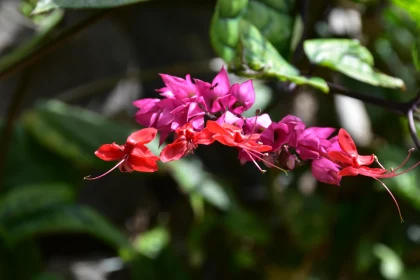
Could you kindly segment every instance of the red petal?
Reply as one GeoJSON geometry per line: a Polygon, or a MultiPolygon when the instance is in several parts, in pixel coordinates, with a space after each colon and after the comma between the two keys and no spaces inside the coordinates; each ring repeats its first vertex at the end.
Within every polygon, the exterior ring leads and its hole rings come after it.
{"type": "Polygon", "coordinates": [[[112,144],[105,144],[100,147],[95,153],[96,156],[105,161],[110,161],[121,160],[124,156],[123,147],[114,143],[112,144]]]}
{"type": "Polygon", "coordinates": [[[152,159],[156,161],[160,160],[159,159],[159,157],[155,156],[146,146],[142,145],[137,145],[132,151],[130,154],[130,156],[133,155],[139,157],[147,157],[152,159]]]}
{"type": "Polygon", "coordinates": [[[228,132],[221,126],[216,122],[214,121],[207,121],[206,126],[206,127],[211,133],[224,134],[228,134],[228,132]]]}
{"type": "Polygon", "coordinates": [[[353,165],[353,162],[351,157],[347,154],[343,152],[339,151],[329,151],[328,154],[331,160],[337,163],[343,163],[351,165],[353,165]]]}
{"type": "Polygon", "coordinates": [[[357,157],[357,161],[359,165],[368,165],[372,164],[375,160],[375,156],[372,154],[373,155],[363,156],[359,156],[357,157]]]}
{"type": "Polygon", "coordinates": [[[338,172],[338,175],[341,176],[355,176],[359,175],[359,172],[360,170],[356,168],[350,166],[345,168],[344,168],[338,172]]]}
{"type": "Polygon", "coordinates": [[[127,139],[127,143],[134,145],[139,144],[145,144],[151,142],[155,137],[157,133],[157,130],[154,128],[145,128],[131,134],[127,139]]]}
{"type": "Polygon", "coordinates": [[[171,161],[178,160],[186,154],[188,149],[187,141],[186,140],[182,140],[180,141],[176,141],[172,144],[168,144],[162,151],[160,155],[160,160],[163,162],[167,162],[171,161]]]}
{"type": "Polygon", "coordinates": [[[158,170],[158,167],[156,161],[156,157],[157,159],[159,158],[155,156],[149,157],[141,155],[143,154],[135,153],[131,153],[126,162],[129,167],[136,171],[145,172],[154,172],[158,170]]]}
{"type": "Polygon", "coordinates": [[[357,156],[358,154],[356,146],[353,140],[346,130],[342,128],[339,130],[338,137],[339,145],[343,151],[349,153],[349,154],[357,156]]]}
{"type": "Polygon", "coordinates": [[[213,143],[214,141],[213,137],[214,133],[209,130],[208,128],[204,128],[201,132],[196,133],[194,136],[193,143],[196,144],[208,145],[213,143]]]}
{"type": "Polygon", "coordinates": [[[226,135],[222,135],[216,134],[216,135],[212,137],[217,141],[223,144],[224,145],[233,147],[237,147],[238,145],[238,143],[233,140],[233,139],[226,135]]]}

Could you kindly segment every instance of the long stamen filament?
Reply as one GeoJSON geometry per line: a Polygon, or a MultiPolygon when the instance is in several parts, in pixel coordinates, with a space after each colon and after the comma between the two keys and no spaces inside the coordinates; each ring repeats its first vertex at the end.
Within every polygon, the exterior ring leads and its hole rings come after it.
{"type": "Polygon", "coordinates": [[[89,175],[85,177],[84,176],[84,180],[95,180],[105,176],[114,170],[118,167],[123,163],[126,161],[126,157],[125,157],[112,168],[103,174],[93,178],[89,177],[91,176],[89,175]]]}
{"type": "Polygon", "coordinates": [[[414,148],[413,148],[409,150],[408,153],[408,154],[404,161],[396,168],[392,170],[393,173],[403,167],[407,162],[411,155],[414,150],[414,148]]]}
{"type": "Polygon", "coordinates": [[[420,161],[414,165],[407,169],[399,173],[395,173],[396,170],[400,168],[401,167],[399,167],[391,172],[389,173],[376,176],[376,177],[381,178],[390,178],[398,176],[403,174],[409,171],[410,171],[416,167],[420,164],[420,161]]]}
{"type": "Polygon", "coordinates": [[[374,154],[374,158],[376,162],[380,167],[381,168],[385,170],[387,169],[379,162],[379,161],[378,157],[375,155],[374,154]]]}
{"type": "Polygon", "coordinates": [[[260,172],[264,174],[266,171],[266,170],[261,169],[261,168],[258,164],[254,159],[252,155],[246,150],[244,148],[245,153],[250,157],[253,162],[260,171],[260,172]]]}
{"type": "Polygon", "coordinates": [[[247,143],[250,139],[254,133],[256,128],[258,115],[260,114],[260,111],[261,110],[257,109],[255,117],[255,120],[253,128],[247,139],[244,143],[247,143]]]}
{"type": "Polygon", "coordinates": [[[389,189],[383,182],[378,179],[374,177],[371,178],[373,178],[382,184],[382,185],[387,191],[391,196],[398,210],[401,222],[402,223],[405,221],[403,220],[400,208],[396,199],[392,193],[389,189]]]}
{"type": "Polygon", "coordinates": [[[250,149],[249,153],[250,153],[258,159],[262,161],[268,165],[284,172],[286,172],[287,175],[287,170],[281,168],[277,166],[266,160],[265,160],[257,154],[256,153],[255,151],[251,151],[250,149]]]}

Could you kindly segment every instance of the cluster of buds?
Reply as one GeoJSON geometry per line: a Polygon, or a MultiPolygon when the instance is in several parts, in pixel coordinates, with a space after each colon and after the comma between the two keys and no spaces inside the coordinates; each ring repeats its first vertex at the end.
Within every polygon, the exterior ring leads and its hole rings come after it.
{"type": "Polygon", "coordinates": [[[164,98],[147,98],[135,101],[134,105],[139,108],[136,117],[137,122],[146,127],[130,135],[124,145],[110,144],[103,145],[94,153],[101,159],[107,161],[118,161],[117,165],[104,174],[94,178],[85,177],[90,180],[100,178],[118,167],[122,172],[154,172],[158,170],[157,161],[167,162],[178,160],[191,153],[201,145],[208,145],[217,142],[237,149],[240,163],[253,162],[262,173],[267,172],[260,165],[285,171],[291,170],[305,162],[310,162],[313,176],[319,181],[329,184],[339,185],[343,176],[367,176],[379,181],[391,195],[401,216],[398,204],[391,192],[379,179],[398,176],[416,167],[419,163],[402,172],[396,173],[407,161],[412,151],[411,149],[405,161],[395,169],[387,170],[379,162],[375,155],[359,156],[354,141],[344,129],[339,130],[338,136],[330,137],[336,129],[328,127],[308,127],[296,116],[288,115],[278,122],[273,122],[268,114],[260,114],[258,110],[254,117],[247,118],[242,114],[251,108],[255,100],[255,91],[251,80],[238,84],[230,85],[226,69],[222,69],[210,84],[195,78],[193,82],[188,74],[185,79],[163,74],[160,76],[166,86],[156,91],[164,98]],[[154,155],[145,145],[154,139],[159,131],[161,146],[170,134],[174,134],[174,141],[164,147],[159,156],[154,155]],[[369,167],[376,163],[379,167],[369,167]]]}

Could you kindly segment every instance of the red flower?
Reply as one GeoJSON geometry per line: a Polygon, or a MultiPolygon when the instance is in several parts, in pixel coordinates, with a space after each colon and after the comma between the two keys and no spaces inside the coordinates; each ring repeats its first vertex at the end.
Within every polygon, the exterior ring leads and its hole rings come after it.
{"type": "Polygon", "coordinates": [[[213,135],[213,139],[227,146],[240,148],[254,163],[260,171],[264,173],[266,170],[262,170],[256,162],[255,159],[260,160],[264,162],[268,165],[279,169],[283,171],[284,170],[263,159],[267,154],[264,154],[264,152],[272,151],[272,147],[268,145],[264,145],[258,141],[260,138],[260,134],[253,134],[245,135],[242,133],[242,129],[234,125],[229,124],[225,123],[220,124],[214,121],[207,121],[206,127],[213,135]]]}
{"type": "Polygon", "coordinates": [[[119,145],[115,143],[102,145],[95,153],[96,156],[105,161],[119,161],[114,167],[105,173],[95,178],[85,177],[88,180],[92,180],[100,178],[106,175],[119,166],[120,172],[130,172],[134,171],[147,172],[154,172],[158,170],[157,162],[160,158],[156,156],[144,145],[150,142],[155,138],[157,131],[155,128],[146,128],[131,134],[124,145],[119,145]]]}
{"type": "Polygon", "coordinates": [[[342,151],[330,151],[328,154],[331,160],[341,165],[349,165],[357,168],[364,165],[368,165],[372,164],[375,160],[375,156],[373,155],[363,156],[359,155],[355,143],[351,137],[345,129],[341,128],[338,134],[338,141],[342,151]]]}
{"type": "Polygon", "coordinates": [[[172,143],[167,145],[162,151],[160,155],[161,162],[167,162],[175,160],[178,160],[187,154],[192,153],[194,149],[196,149],[198,144],[208,145],[214,142],[212,138],[213,133],[212,133],[206,128],[199,132],[194,130],[191,123],[187,123],[182,126],[177,128],[175,132],[177,136],[176,140],[172,143]]]}
{"type": "Polygon", "coordinates": [[[338,139],[340,146],[343,151],[332,151],[328,152],[329,159],[340,165],[342,169],[337,174],[340,176],[355,176],[360,175],[373,178],[382,184],[382,185],[391,196],[395,203],[399,213],[402,223],[403,221],[400,209],[398,203],[392,193],[384,183],[379,178],[392,178],[403,174],[411,170],[420,164],[419,162],[404,171],[397,173],[396,172],[406,164],[411,154],[414,149],[410,149],[406,159],[396,168],[389,171],[379,164],[375,155],[363,156],[358,155],[356,147],[352,138],[344,129],[340,129],[338,139]],[[381,167],[382,168],[373,168],[366,166],[371,164],[376,160],[381,167]]]}

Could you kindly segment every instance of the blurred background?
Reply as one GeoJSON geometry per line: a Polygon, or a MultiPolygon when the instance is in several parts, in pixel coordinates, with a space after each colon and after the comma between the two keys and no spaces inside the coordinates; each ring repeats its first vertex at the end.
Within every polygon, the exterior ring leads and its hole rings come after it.
{"type": "MultiPolygon", "coordinates": [[[[114,165],[95,158],[94,151],[102,144],[116,142],[122,144],[130,133],[141,128],[134,120],[136,109],[131,103],[136,99],[159,96],[154,90],[163,87],[158,72],[183,77],[187,74],[210,82],[224,64],[213,51],[209,35],[209,26],[217,1],[155,0],[107,10],[56,10],[38,15],[31,14],[38,0],[1,0],[0,8],[0,279],[28,279],[45,280],[68,279],[92,280],[113,279],[341,279],[420,279],[420,169],[385,181],[398,199],[405,222],[401,224],[392,200],[379,184],[370,178],[346,177],[340,187],[319,183],[311,176],[309,164],[286,174],[272,170],[263,175],[251,164],[240,165],[236,150],[216,144],[198,149],[195,154],[173,163],[162,165],[159,172],[151,174],[114,172],[96,181],[83,181],[83,176],[101,174],[114,165]]],[[[303,72],[310,71],[327,80],[370,95],[396,101],[407,101],[415,95],[420,80],[411,56],[419,36],[420,6],[419,1],[349,0],[329,0],[306,1],[279,0],[290,8],[284,19],[286,41],[283,56],[303,72]],[[370,86],[324,68],[311,69],[302,49],[302,40],[311,38],[356,38],[373,53],[376,69],[405,80],[406,92],[370,86]]],[[[259,108],[270,113],[272,119],[277,121],[287,114],[294,114],[303,119],[307,125],[344,127],[352,134],[362,154],[375,153],[386,167],[397,166],[414,145],[408,132],[406,119],[383,109],[347,97],[273,80],[254,80],[257,101],[250,113],[259,108]]],[[[420,153],[416,150],[410,163],[420,160],[420,153]]],[[[245,80],[232,74],[231,83],[245,80]]]]}

